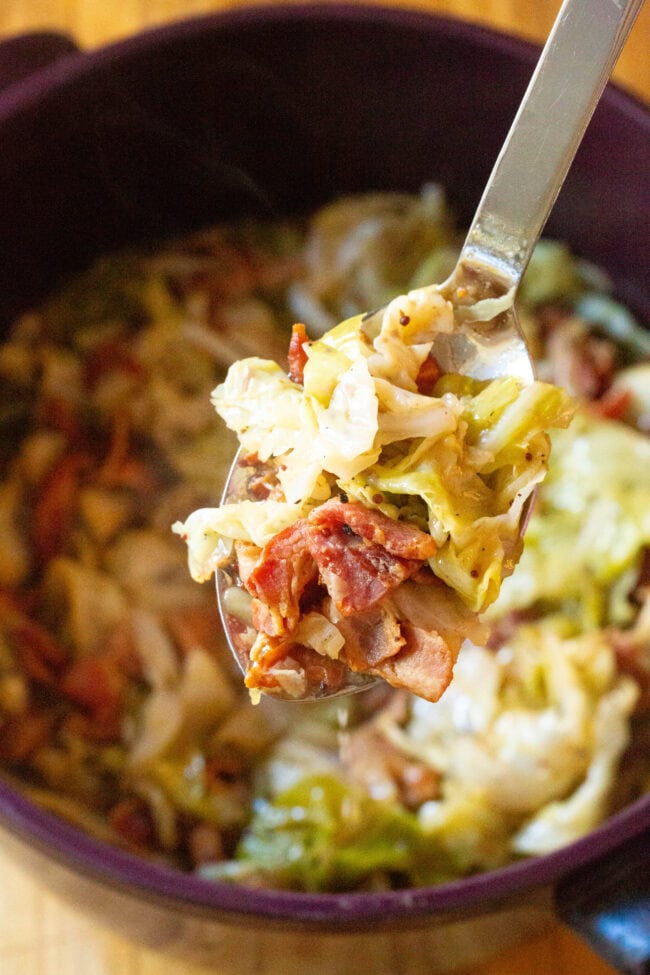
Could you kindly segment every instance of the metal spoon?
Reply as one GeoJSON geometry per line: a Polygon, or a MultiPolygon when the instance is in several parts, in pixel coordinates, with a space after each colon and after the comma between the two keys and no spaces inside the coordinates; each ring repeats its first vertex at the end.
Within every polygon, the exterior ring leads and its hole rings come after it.
{"type": "MultiPolygon", "coordinates": [[[[530,383],[534,377],[534,368],[517,319],[514,297],[535,246],[589,122],[643,0],[564,0],[518,111],[487,184],[452,274],[441,288],[455,307],[457,326],[452,334],[438,338],[432,351],[444,372],[459,373],[483,380],[509,375],[530,383]],[[482,298],[501,298],[507,294],[513,299],[507,309],[488,321],[473,321],[471,307],[482,298]]],[[[246,624],[246,596],[233,573],[219,569],[217,576],[217,596],[223,624],[232,651],[244,673],[248,663],[246,645],[241,636],[246,624]]],[[[222,498],[222,504],[246,498],[247,474],[237,453],[222,498]]],[[[356,692],[379,680],[349,671],[344,684],[335,695],[356,692]]],[[[325,691],[300,700],[311,700],[334,695],[325,691]]],[[[520,528],[525,529],[525,515],[520,528]]]]}

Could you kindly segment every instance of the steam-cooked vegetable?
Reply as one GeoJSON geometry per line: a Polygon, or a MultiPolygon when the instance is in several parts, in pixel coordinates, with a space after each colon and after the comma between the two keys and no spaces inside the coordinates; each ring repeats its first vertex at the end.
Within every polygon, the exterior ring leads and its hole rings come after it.
{"type": "MultiPolygon", "coordinates": [[[[212,586],[198,587],[187,574],[185,547],[168,526],[218,499],[234,444],[216,425],[209,393],[241,357],[278,358],[273,373],[297,404],[305,392],[284,376],[291,321],[303,318],[327,328],[429,280],[442,279],[454,264],[456,237],[439,188],[429,188],[419,197],[375,195],[333,204],[308,224],[224,226],[149,254],[112,257],[14,324],[0,347],[0,757],[4,774],[33,800],[103,839],[209,877],[292,888],[373,890],[452,879],[562,846],[650,786],[647,743],[650,696],[650,568],[648,532],[647,362],[631,363],[644,333],[624,327],[606,277],[556,244],[542,247],[529,272],[534,290],[519,309],[546,383],[565,377],[583,404],[570,430],[558,432],[520,565],[488,611],[491,633],[452,589],[411,577],[389,595],[395,612],[419,631],[436,624],[446,641],[461,627],[471,638],[460,651],[453,682],[436,705],[382,685],[343,704],[285,706],[267,698],[253,707],[223,643],[212,586]]],[[[478,550],[461,530],[460,513],[473,520],[478,511],[443,444],[462,427],[468,461],[483,471],[482,495],[493,507],[479,527],[488,539],[497,535],[493,521],[540,469],[542,447],[533,415],[544,399],[519,410],[520,392],[512,383],[483,386],[427,371],[425,392],[412,386],[419,359],[417,335],[402,357],[397,326],[367,356],[351,323],[310,346],[310,358],[291,353],[295,377],[302,367],[316,429],[326,414],[344,427],[346,413],[329,409],[340,378],[355,364],[376,398],[374,457],[366,471],[345,474],[348,506],[363,503],[365,532],[398,525],[397,545],[420,544],[444,518],[435,555],[476,603],[492,595],[487,571],[480,582],[466,572],[478,550]],[[435,510],[417,477],[439,473],[441,503],[435,510]],[[490,468],[480,434],[492,412],[495,420],[490,468]],[[390,493],[389,476],[409,483],[408,493],[390,493]],[[517,441],[522,429],[532,446],[530,461],[517,441]],[[400,384],[389,373],[400,362],[400,384]]],[[[335,477],[297,466],[287,475],[295,486],[295,504],[282,501],[264,475],[253,482],[265,505],[240,509],[230,534],[219,524],[224,556],[236,545],[242,565],[247,555],[310,516],[346,535],[351,511],[333,494],[335,477]]],[[[325,665],[339,667],[341,620],[332,620],[312,606],[299,624],[302,641],[326,649],[325,665]]],[[[212,571],[216,534],[204,536],[205,522],[193,525],[195,573],[212,571]]],[[[379,611],[369,619],[380,653],[395,634],[393,615],[379,611]]],[[[251,596],[231,606],[243,629],[252,621],[251,596]]],[[[329,457],[348,463],[337,442],[324,438],[329,457]]]]}

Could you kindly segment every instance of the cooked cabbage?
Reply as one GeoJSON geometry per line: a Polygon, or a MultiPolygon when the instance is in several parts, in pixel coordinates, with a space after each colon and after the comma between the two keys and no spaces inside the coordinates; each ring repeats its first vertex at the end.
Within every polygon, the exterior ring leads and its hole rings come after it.
{"type": "Polygon", "coordinates": [[[582,411],[576,417],[570,429],[554,434],[552,457],[543,493],[528,525],[525,549],[516,573],[505,582],[494,612],[499,615],[510,609],[542,604],[549,610],[555,608],[593,625],[600,625],[610,618],[616,584],[627,578],[628,590],[634,583],[634,570],[650,540],[650,442],[646,436],[617,422],[597,418],[582,411]]]}
{"type": "MultiPolygon", "coordinates": [[[[237,434],[245,451],[256,454],[261,462],[278,457],[278,481],[296,519],[301,503],[314,504],[327,499],[335,488],[369,507],[380,507],[391,516],[411,520],[430,531],[440,549],[430,563],[433,572],[458,593],[473,611],[481,612],[497,598],[502,578],[510,574],[520,554],[520,523],[525,504],[546,471],[549,449],[546,428],[568,424],[573,409],[567,394],[550,384],[534,382],[526,386],[512,377],[477,383],[450,375],[441,377],[439,390],[428,396],[418,391],[418,375],[437,337],[455,327],[453,309],[438,287],[426,287],[394,299],[383,313],[349,319],[304,348],[307,355],[302,386],[288,378],[274,362],[252,358],[235,364],[211,398],[219,414],[237,434]]],[[[278,501],[267,500],[204,510],[173,529],[187,538],[193,577],[206,579],[231,549],[222,538],[268,541],[268,522],[276,523],[278,501]]]]}

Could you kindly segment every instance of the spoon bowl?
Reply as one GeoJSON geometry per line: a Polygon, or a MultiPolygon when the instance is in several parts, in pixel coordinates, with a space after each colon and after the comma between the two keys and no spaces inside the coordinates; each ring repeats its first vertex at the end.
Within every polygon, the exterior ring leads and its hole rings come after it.
{"type": "MultiPolygon", "coordinates": [[[[255,634],[251,610],[252,599],[242,584],[236,566],[233,562],[217,569],[215,576],[218,608],[221,620],[231,651],[243,674],[247,674],[250,664],[250,647],[255,634]]],[[[330,680],[326,679],[325,672],[315,691],[298,699],[288,694],[273,693],[275,697],[281,697],[286,700],[315,701],[352,694],[369,688],[379,682],[378,678],[330,665],[330,680]]],[[[249,484],[252,478],[258,476],[260,471],[259,465],[253,465],[241,447],[236,454],[227,478],[221,500],[221,505],[250,498],[249,484]]]]}

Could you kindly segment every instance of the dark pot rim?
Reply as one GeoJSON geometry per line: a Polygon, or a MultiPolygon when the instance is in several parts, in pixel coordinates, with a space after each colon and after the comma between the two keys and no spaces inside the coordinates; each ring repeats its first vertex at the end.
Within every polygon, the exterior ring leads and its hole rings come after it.
{"type": "MultiPolygon", "coordinates": [[[[461,42],[466,39],[474,44],[511,55],[534,68],[540,51],[539,44],[484,25],[414,9],[405,9],[364,2],[350,4],[333,2],[325,5],[307,4],[248,5],[242,8],[186,18],[151,28],[87,51],[77,49],[74,40],[67,35],[49,31],[39,31],[0,40],[0,46],[18,45],[27,40],[22,56],[28,57],[30,41],[37,47],[40,42],[60,43],[61,47],[58,57],[29,76],[0,92],[0,125],[5,117],[24,110],[54,89],[63,87],[97,67],[137,56],[140,52],[163,46],[206,31],[225,31],[234,27],[241,28],[296,22],[318,24],[348,22],[352,24],[375,23],[426,29],[440,29],[461,42]]],[[[650,129],[650,111],[642,99],[619,83],[609,82],[603,96],[626,115],[631,115],[650,129]]]]}
{"type": "MultiPolygon", "coordinates": [[[[594,863],[650,827],[650,797],[644,797],[611,817],[586,836],[552,853],[518,862],[502,868],[433,887],[371,893],[317,894],[251,889],[211,881],[135,855],[93,837],[37,805],[0,778],[0,826],[68,868],[119,889],[172,904],[177,908],[232,920],[243,919],[316,927],[358,930],[360,926],[482,910],[517,895],[551,885],[578,868],[594,863]]],[[[34,40],[59,37],[62,44],[59,59],[0,91],[0,123],[28,109],[55,90],[63,90],[100,66],[138,57],[139,53],[206,31],[302,21],[324,24],[336,22],[393,24],[445,31],[450,36],[507,53],[533,68],[540,50],[536,44],[485,27],[420,11],[359,4],[297,5],[252,7],[186,19],[149,30],[89,52],[77,52],[69,38],[47,32],[26,35],[34,40]]],[[[650,111],[638,97],[611,83],[603,97],[618,111],[650,131],[650,111]]]]}
{"type": "Polygon", "coordinates": [[[351,892],[328,894],[253,889],[209,880],[141,857],[96,838],[41,807],[0,779],[0,824],[12,834],[70,869],[112,886],[155,900],[172,901],[175,907],[196,913],[206,913],[236,920],[245,918],[301,926],[348,928],[428,917],[482,911],[519,895],[551,886],[569,874],[606,856],[650,828],[650,796],[644,797],[614,815],[584,837],[551,853],[519,861],[498,869],[435,886],[383,892],[351,892]]]}

